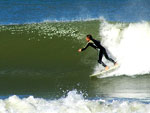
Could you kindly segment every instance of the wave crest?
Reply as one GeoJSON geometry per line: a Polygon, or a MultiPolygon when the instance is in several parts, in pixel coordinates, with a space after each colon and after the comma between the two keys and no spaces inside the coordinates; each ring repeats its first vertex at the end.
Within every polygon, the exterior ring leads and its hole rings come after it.
{"type": "MultiPolygon", "coordinates": [[[[112,55],[110,56],[115,56],[116,59],[120,65],[120,68],[115,72],[108,76],[117,75],[133,75],[146,74],[150,72],[150,52],[149,54],[150,47],[150,43],[149,45],[150,39],[150,25],[148,22],[130,23],[129,24],[125,23],[108,23],[108,22],[104,20],[100,26],[100,33],[102,44],[110,51],[112,55]]],[[[96,66],[95,71],[98,70],[98,66],[96,66]]],[[[110,65],[109,62],[108,65],[110,65]]]]}

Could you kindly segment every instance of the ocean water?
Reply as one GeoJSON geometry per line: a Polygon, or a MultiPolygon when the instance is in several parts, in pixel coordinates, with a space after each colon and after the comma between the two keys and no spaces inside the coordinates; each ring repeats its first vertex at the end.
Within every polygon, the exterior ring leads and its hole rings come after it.
{"type": "MultiPolygon", "coordinates": [[[[64,0],[21,0],[1,0],[0,3],[0,113],[150,113],[150,62],[150,52],[149,54],[150,46],[150,24],[149,20],[150,16],[150,12],[149,8],[150,4],[149,0],[64,0]],[[104,68],[97,63],[98,56],[96,51],[90,48],[81,53],[78,53],[78,49],[86,45],[85,36],[90,33],[93,37],[101,41],[102,45],[106,47],[109,55],[119,63],[120,67],[115,71],[109,74],[96,78],[90,78],[89,75],[97,73],[104,68]]],[[[114,64],[102,59],[110,66],[114,64]]]]}
{"type": "Polygon", "coordinates": [[[32,22],[37,23],[45,21],[65,21],[82,20],[86,20],[97,19],[101,16],[110,21],[131,22],[137,22],[143,20],[144,20],[148,21],[150,17],[150,12],[149,7],[150,1],[148,0],[60,0],[62,1],[54,0],[5,0],[1,0],[0,3],[0,24],[15,24],[34,23],[32,22]]]}

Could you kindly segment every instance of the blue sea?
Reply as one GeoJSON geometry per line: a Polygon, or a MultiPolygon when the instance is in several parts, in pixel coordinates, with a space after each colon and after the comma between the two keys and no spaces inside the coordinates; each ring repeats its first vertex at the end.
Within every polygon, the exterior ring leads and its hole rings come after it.
{"type": "MultiPolygon", "coordinates": [[[[150,1],[148,0],[0,0],[0,113],[150,113],[150,52],[150,1]],[[97,62],[98,58],[98,52],[95,50],[89,47],[86,51],[79,53],[77,49],[85,47],[86,43],[85,38],[87,34],[92,34],[94,38],[101,41],[101,43],[106,49],[110,57],[119,63],[119,68],[112,72],[99,76],[93,78],[89,77],[92,74],[96,74],[105,69],[97,62]]],[[[103,57],[103,61],[110,67],[114,65],[103,57]]]]}
{"type": "Polygon", "coordinates": [[[149,8],[150,2],[149,0],[60,0],[62,1],[54,0],[5,0],[1,0],[0,3],[0,24],[16,24],[33,23],[37,23],[47,21],[75,21],[81,21],[94,19],[98,19],[101,17],[103,17],[109,21],[130,22],[136,22],[144,20],[148,21],[150,17],[150,12],[149,8]]]}

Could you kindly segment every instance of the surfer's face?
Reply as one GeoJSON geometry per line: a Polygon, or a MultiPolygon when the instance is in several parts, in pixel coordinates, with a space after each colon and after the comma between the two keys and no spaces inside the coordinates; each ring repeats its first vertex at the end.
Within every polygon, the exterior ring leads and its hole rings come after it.
{"type": "Polygon", "coordinates": [[[89,42],[91,40],[87,37],[86,36],[86,41],[89,42]]]}

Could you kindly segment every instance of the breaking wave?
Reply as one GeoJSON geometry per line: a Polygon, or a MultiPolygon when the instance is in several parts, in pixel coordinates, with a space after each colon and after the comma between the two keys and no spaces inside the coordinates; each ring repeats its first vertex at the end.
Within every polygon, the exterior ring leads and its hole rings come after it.
{"type": "MultiPolygon", "coordinates": [[[[118,62],[120,66],[120,68],[116,71],[113,73],[110,74],[112,75],[133,75],[146,74],[150,72],[150,52],[149,54],[150,47],[150,43],[149,45],[150,39],[150,23],[146,22],[130,23],[108,23],[107,21],[103,20],[102,24],[100,24],[100,34],[102,43],[108,50],[111,54],[110,56],[117,59],[118,62]]],[[[95,69],[95,73],[97,73],[99,66],[96,66],[95,69]]],[[[110,65],[109,62],[108,65],[110,65]]]]}

